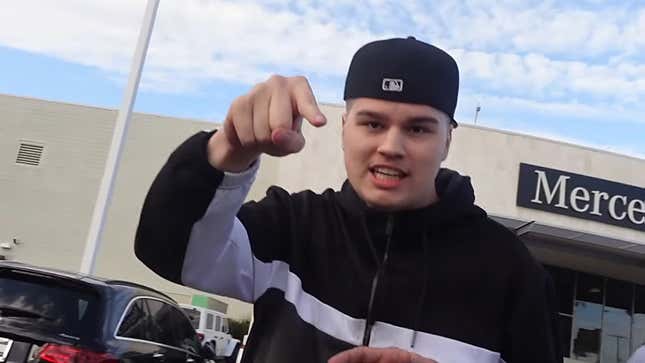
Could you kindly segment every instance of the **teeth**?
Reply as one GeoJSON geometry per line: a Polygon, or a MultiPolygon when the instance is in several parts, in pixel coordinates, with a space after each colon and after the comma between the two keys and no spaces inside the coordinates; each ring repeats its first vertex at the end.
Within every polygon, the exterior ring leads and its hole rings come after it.
{"type": "Polygon", "coordinates": [[[398,178],[402,177],[402,173],[396,170],[391,169],[387,168],[375,168],[374,171],[375,175],[390,179],[391,178],[398,178]]]}
{"type": "Polygon", "coordinates": [[[386,174],[378,173],[380,172],[375,172],[374,174],[377,179],[386,180],[399,180],[400,178],[399,176],[395,176],[386,174]]]}

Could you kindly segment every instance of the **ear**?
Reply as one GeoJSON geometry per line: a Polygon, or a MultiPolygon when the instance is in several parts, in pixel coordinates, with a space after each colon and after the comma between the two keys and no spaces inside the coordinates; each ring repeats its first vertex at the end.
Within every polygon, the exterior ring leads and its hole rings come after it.
{"type": "Polygon", "coordinates": [[[341,138],[341,149],[344,150],[344,134],[346,122],[347,112],[344,112],[342,115],[342,119],[341,138]]]}
{"type": "Polygon", "coordinates": [[[449,125],[448,128],[446,141],[442,157],[442,161],[445,161],[448,155],[450,148],[452,137],[452,135],[453,127],[449,125]]]}

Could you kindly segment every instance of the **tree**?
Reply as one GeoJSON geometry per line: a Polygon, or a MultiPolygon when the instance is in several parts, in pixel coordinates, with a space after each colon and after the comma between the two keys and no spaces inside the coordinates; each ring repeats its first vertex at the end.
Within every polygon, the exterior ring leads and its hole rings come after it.
{"type": "Polygon", "coordinates": [[[250,324],[250,320],[237,320],[229,319],[229,332],[233,338],[241,340],[243,339],[243,336],[247,334],[249,329],[250,324]]]}

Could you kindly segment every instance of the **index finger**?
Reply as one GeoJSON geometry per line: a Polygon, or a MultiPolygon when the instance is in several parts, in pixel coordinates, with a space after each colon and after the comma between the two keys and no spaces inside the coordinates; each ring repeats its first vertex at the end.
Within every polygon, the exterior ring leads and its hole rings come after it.
{"type": "Polygon", "coordinates": [[[301,116],[308,120],[311,125],[318,127],[322,126],[326,124],[326,118],[320,110],[312,90],[309,83],[305,77],[295,77],[291,83],[290,91],[293,104],[293,109],[297,112],[297,116],[301,116]]]}

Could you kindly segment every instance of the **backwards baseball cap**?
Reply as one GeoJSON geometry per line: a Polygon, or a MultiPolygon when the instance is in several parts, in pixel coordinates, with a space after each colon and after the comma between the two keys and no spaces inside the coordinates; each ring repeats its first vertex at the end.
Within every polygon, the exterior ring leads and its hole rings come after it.
{"type": "Polygon", "coordinates": [[[346,80],[344,94],[344,100],[362,97],[374,98],[398,102],[428,105],[445,113],[450,117],[453,127],[457,126],[454,116],[457,101],[459,84],[459,74],[458,67],[454,59],[444,51],[434,46],[417,40],[413,37],[374,41],[363,46],[355,53],[350,65],[346,80]]]}

